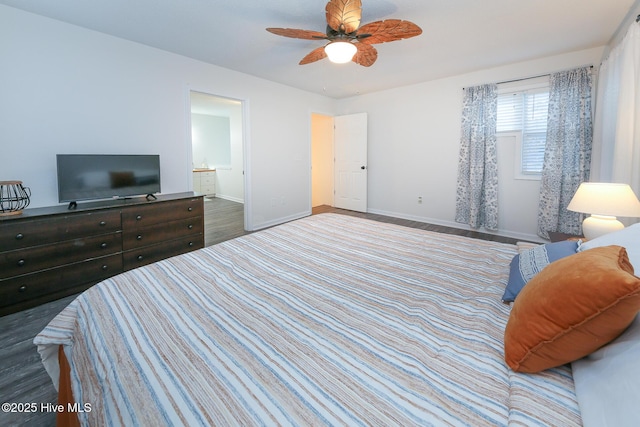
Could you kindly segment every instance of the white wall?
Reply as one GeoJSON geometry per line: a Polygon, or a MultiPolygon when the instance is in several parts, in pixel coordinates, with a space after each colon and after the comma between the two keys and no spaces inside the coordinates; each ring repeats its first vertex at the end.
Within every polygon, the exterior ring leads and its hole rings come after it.
{"type": "Polygon", "coordinates": [[[243,128],[242,105],[231,107],[229,119],[230,123],[230,135],[231,163],[225,167],[217,167],[216,174],[216,196],[222,198],[240,203],[244,202],[244,185],[243,164],[244,160],[243,137],[243,128]]]}
{"type": "Polygon", "coordinates": [[[231,162],[230,147],[230,118],[203,114],[192,113],[191,118],[192,136],[191,135],[193,162],[194,168],[213,168],[219,165],[229,166],[231,162]]]}
{"type": "MultiPolygon", "coordinates": [[[[529,77],[591,64],[598,66],[604,48],[597,48],[485,70],[338,101],[338,114],[367,112],[369,119],[369,211],[382,214],[461,228],[469,228],[454,221],[463,87],[529,77]],[[419,197],[423,198],[422,204],[417,203],[419,197]]],[[[538,188],[537,182],[512,180],[514,148],[501,143],[499,155],[501,184],[500,191],[499,234],[525,239],[536,239],[538,188]]]]}
{"type": "Polygon", "coordinates": [[[55,153],[153,153],[161,156],[162,188],[164,194],[191,190],[191,157],[188,139],[189,88],[241,100],[247,104],[246,162],[249,166],[247,202],[253,212],[248,223],[253,230],[310,213],[310,135],[309,110],[333,112],[335,100],[305,92],[159,50],[0,5],[0,48],[2,93],[0,97],[0,180],[22,180],[32,191],[32,208],[57,204],[55,153]]]}
{"type": "MultiPolygon", "coordinates": [[[[247,221],[253,230],[310,214],[310,167],[311,111],[321,111],[330,114],[369,113],[369,208],[373,212],[465,228],[454,220],[462,87],[527,77],[599,62],[604,47],[500,67],[337,101],[169,53],[0,5],[0,45],[2,94],[0,98],[0,180],[21,180],[32,189],[32,208],[56,204],[55,153],[158,153],[161,157],[163,193],[191,190],[191,167],[188,122],[190,89],[245,101],[245,166],[248,191],[244,198],[252,213],[247,221]]],[[[501,188],[500,234],[535,239],[537,190],[511,183],[501,188]]],[[[510,156],[508,146],[503,154],[510,156]]]]}

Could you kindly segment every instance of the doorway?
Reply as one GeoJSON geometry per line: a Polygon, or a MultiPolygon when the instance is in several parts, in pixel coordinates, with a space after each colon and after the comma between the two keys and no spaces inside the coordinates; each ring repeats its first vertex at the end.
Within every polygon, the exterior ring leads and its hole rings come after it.
{"type": "Polygon", "coordinates": [[[311,113],[311,165],[312,169],[311,178],[311,209],[324,205],[362,212],[367,212],[367,178],[368,174],[367,155],[367,113],[361,113],[338,116],[334,117],[316,113],[311,113]]]}
{"type": "Polygon", "coordinates": [[[333,163],[334,159],[333,148],[334,128],[332,116],[315,113],[311,114],[311,171],[312,181],[311,185],[312,203],[311,207],[313,208],[324,205],[333,206],[333,163]]]}
{"type": "Polygon", "coordinates": [[[248,205],[245,201],[246,188],[245,169],[245,102],[240,100],[220,96],[197,90],[189,90],[189,130],[191,146],[192,190],[205,194],[205,202],[214,198],[222,199],[242,205],[243,216],[242,221],[246,229],[250,229],[248,224],[249,212],[248,205]]]}
{"type": "Polygon", "coordinates": [[[243,109],[241,101],[196,91],[190,91],[191,111],[191,132],[192,164],[194,171],[206,170],[215,171],[215,196],[240,203],[244,203],[244,186],[243,167],[244,163],[243,134],[243,109]]]}

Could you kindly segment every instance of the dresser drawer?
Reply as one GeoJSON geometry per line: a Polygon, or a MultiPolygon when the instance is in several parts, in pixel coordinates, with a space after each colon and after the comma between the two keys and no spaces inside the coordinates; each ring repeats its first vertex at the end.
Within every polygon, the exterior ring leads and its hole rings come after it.
{"type": "Polygon", "coordinates": [[[205,186],[206,185],[201,186],[200,192],[207,195],[215,195],[215,185],[211,184],[213,185],[209,185],[205,186]]]}
{"type": "Polygon", "coordinates": [[[12,277],[67,264],[74,263],[88,259],[101,257],[122,252],[122,236],[120,232],[90,237],[74,239],[52,244],[39,246],[0,253],[0,279],[12,277]]]}
{"type": "Polygon", "coordinates": [[[215,184],[215,174],[214,172],[210,172],[208,173],[201,173],[201,179],[200,177],[201,184],[205,184],[209,185],[211,184],[215,184]]]}
{"type": "Polygon", "coordinates": [[[193,217],[186,219],[157,224],[150,226],[129,231],[123,232],[123,250],[128,250],[164,242],[178,238],[194,234],[202,234],[204,230],[203,217],[193,217]]]}
{"type": "Polygon", "coordinates": [[[118,231],[121,227],[120,212],[116,211],[106,211],[102,212],[80,213],[35,220],[20,220],[2,223],[0,227],[0,251],[8,251],[33,246],[57,242],[86,236],[102,234],[118,231]]]}
{"type": "Polygon", "coordinates": [[[215,194],[215,178],[216,180],[215,172],[202,172],[200,174],[199,191],[204,194],[211,195],[215,194]]]}
{"type": "Polygon", "coordinates": [[[204,247],[204,238],[203,234],[199,234],[180,239],[174,240],[123,252],[123,257],[124,271],[129,270],[161,260],[170,257],[204,247]]]}
{"type": "Polygon", "coordinates": [[[122,268],[122,254],[117,254],[56,268],[3,280],[0,280],[0,308],[9,306],[50,294],[63,294],[65,289],[71,289],[83,284],[93,284],[121,272],[122,268]]]}
{"type": "Polygon", "coordinates": [[[198,216],[203,216],[203,200],[200,196],[195,198],[186,199],[167,202],[156,202],[149,205],[130,207],[122,210],[122,225],[124,230],[130,230],[155,224],[188,218],[198,216]]]}

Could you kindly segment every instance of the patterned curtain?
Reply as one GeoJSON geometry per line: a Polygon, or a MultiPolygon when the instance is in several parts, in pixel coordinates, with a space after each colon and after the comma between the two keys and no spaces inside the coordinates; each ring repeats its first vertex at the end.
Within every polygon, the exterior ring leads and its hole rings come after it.
{"type": "Polygon", "coordinates": [[[498,230],[498,177],[496,136],[497,100],[497,84],[489,84],[464,89],[464,94],[458,175],[456,209],[455,221],[467,224],[473,228],[484,227],[489,230],[498,230]]]}
{"type": "Polygon", "coordinates": [[[592,79],[590,66],[578,69],[552,74],[550,78],[550,87],[546,145],[542,175],[538,216],[538,235],[547,239],[549,230],[572,234],[580,234],[582,215],[566,209],[580,183],[589,179],[593,136],[591,99],[592,79]]]}

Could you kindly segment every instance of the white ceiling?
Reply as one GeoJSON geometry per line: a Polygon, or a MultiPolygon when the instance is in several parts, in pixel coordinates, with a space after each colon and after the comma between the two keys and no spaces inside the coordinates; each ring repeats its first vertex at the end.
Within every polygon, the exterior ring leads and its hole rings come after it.
{"type": "Polygon", "coordinates": [[[324,10],[327,0],[1,0],[0,3],[59,20],[312,92],[339,98],[391,88],[526,60],[606,45],[634,4],[631,0],[363,0],[362,24],[392,18],[412,21],[423,29],[423,34],[415,38],[377,45],[379,58],[369,69],[353,63],[338,65],[325,60],[302,66],[297,64],[309,51],[322,45],[323,41],[303,40],[279,37],[264,30],[268,27],[300,28],[324,32],[326,24],[324,10]]]}

